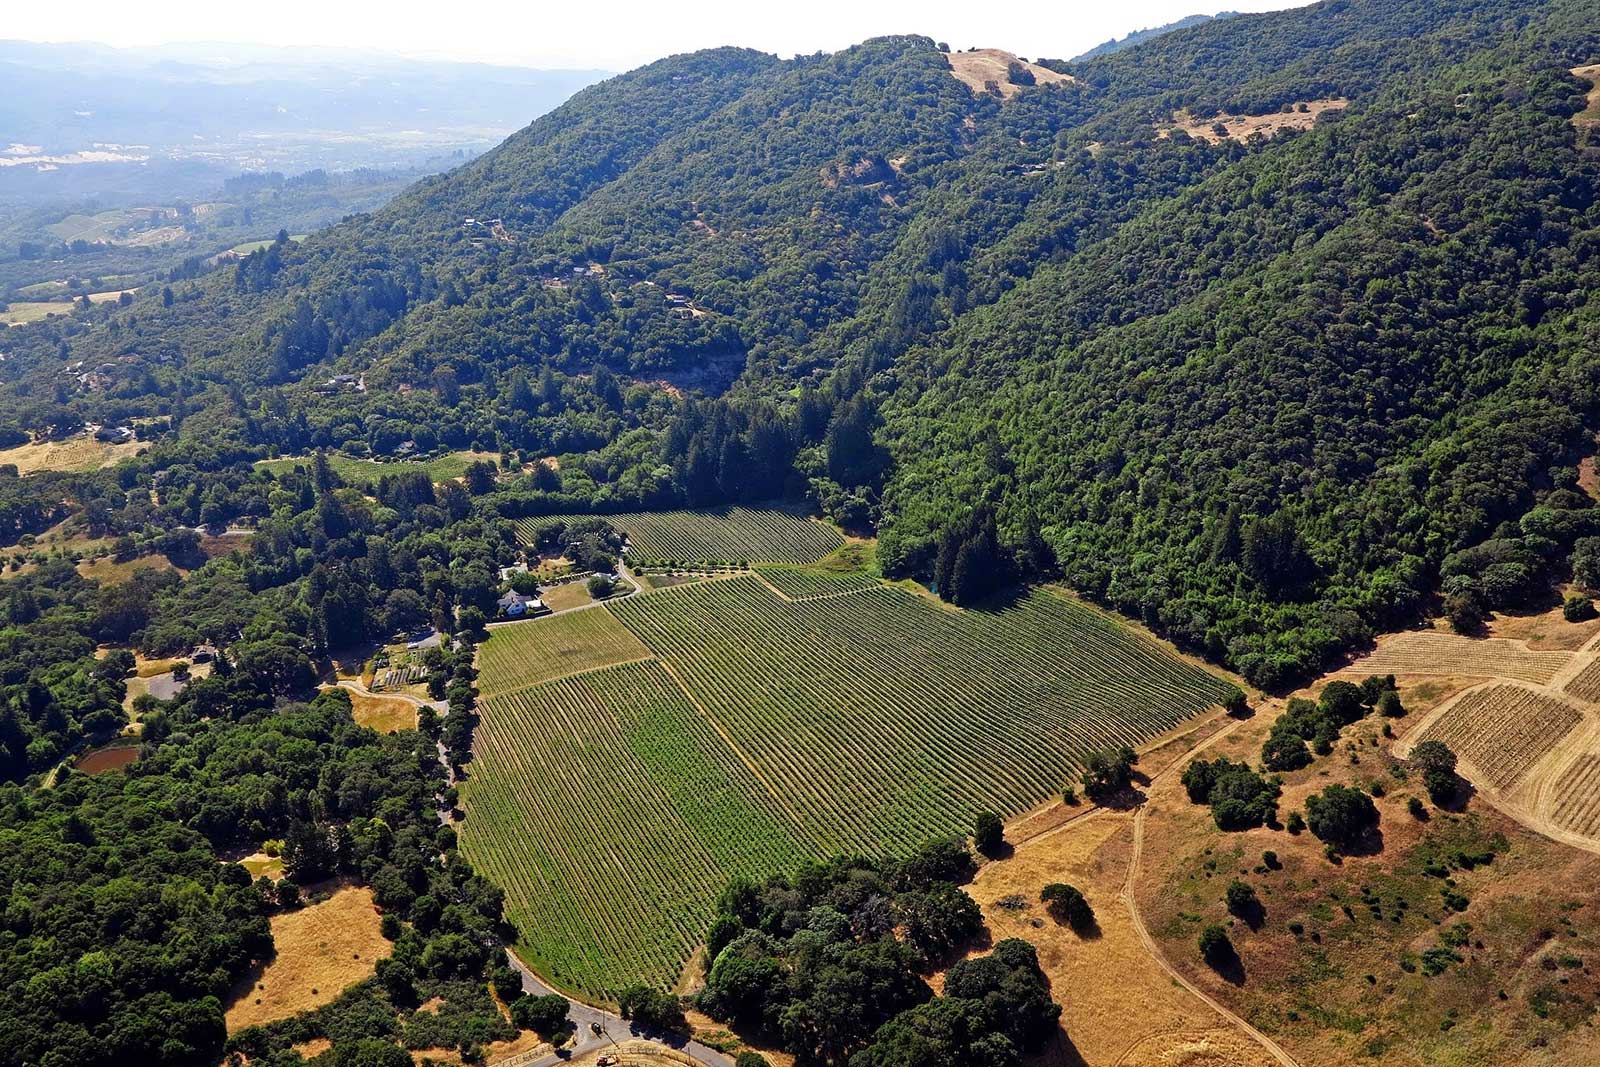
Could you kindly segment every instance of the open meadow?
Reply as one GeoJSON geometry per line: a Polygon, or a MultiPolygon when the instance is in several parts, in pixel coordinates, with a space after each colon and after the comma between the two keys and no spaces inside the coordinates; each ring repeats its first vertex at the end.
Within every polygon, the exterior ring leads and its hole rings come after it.
{"type": "Polygon", "coordinates": [[[607,607],[497,628],[479,652],[483,701],[475,757],[463,791],[469,814],[460,831],[467,855],[507,890],[507,908],[528,958],[556,983],[591,996],[609,997],[635,976],[668,987],[705,933],[715,896],[731,874],[762,876],[834,852],[902,852],[938,835],[964,835],[981,809],[1018,815],[1060,791],[1092,750],[1147,740],[1223,699],[1232,687],[1093,609],[1051,592],[1037,591],[989,611],[954,611],[897,586],[856,582],[831,594],[787,601],[754,574],[649,592],[607,607]]]}

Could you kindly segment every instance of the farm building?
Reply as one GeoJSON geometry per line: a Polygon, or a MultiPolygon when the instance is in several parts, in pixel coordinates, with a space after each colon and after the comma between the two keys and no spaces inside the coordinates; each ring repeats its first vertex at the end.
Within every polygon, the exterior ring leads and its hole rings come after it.
{"type": "Polygon", "coordinates": [[[499,613],[504,616],[514,618],[542,614],[549,610],[542,600],[511,591],[499,598],[497,602],[499,613]]]}
{"type": "Polygon", "coordinates": [[[134,440],[135,436],[133,429],[128,426],[102,426],[95,430],[94,436],[96,440],[114,444],[125,444],[134,440]]]}

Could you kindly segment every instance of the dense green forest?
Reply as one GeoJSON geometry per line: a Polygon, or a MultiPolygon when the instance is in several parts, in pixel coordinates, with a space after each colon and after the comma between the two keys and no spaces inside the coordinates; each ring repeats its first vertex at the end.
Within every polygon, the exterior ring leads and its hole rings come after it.
{"type": "MultiPolygon", "coordinates": [[[[338,449],[359,457],[470,448],[508,453],[523,475],[500,479],[481,510],[501,517],[808,496],[842,522],[879,528],[887,570],[932,579],[964,542],[989,544],[964,601],[1013,578],[1053,575],[1267,686],[1284,684],[1428,606],[1449,556],[1516,540],[1525,581],[1460,574],[1454,592],[1493,608],[1563,570],[1570,541],[1516,526],[1542,492],[1558,489],[1588,437],[1596,162],[1573,122],[1588,87],[1567,72],[1600,48],[1581,3],[1369,0],[1207,23],[1061,68],[1073,79],[1001,98],[962,85],[933,41],[905,36],[789,61],[731,48],[676,57],[587,89],[489,154],[299,245],[275,244],[220,270],[8,335],[0,433],[13,442],[87,422],[164,417],[171,438],[225,423],[245,456],[338,449]],[[1348,101],[1305,130],[1210,143],[1168,129],[1172,115],[1269,114],[1326,98],[1348,101]],[[102,368],[88,386],[62,373],[75,361],[102,368]]],[[[239,498],[213,516],[250,515],[239,498]]]]}
{"type": "MultiPolygon", "coordinates": [[[[215,1063],[224,1052],[220,998],[270,947],[266,920],[313,880],[336,872],[371,886],[394,917],[395,964],[317,1013],[230,1039],[253,1062],[296,1063],[293,1044],[319,1037],[469,1049],[506,1035],[483,980],[501,984],[499,894],[461,862],[435,808],[451,802],[432,738],[466,760],[473,722],[472,644],[527,516],[807,498],[848,526],[877,530],[882,567],[975,606],[1017,581],[1056,578],[1266,686],[1289,685],[1386,628],[1444,609],[1456,620],[1539,596],[1558,577],[1600,582],[1600,511],[1578,486],[1577,463],[1592,441],[1600,352],[1600,159],[1579,116],[1589,87],[1568,71],[1600,59],[1600,27],[1580,0],[1332,0],[1299,10],[1204,23],[1059,69],[1072,79],[1002,96],[958,82],[936,42],[906,35],[789,61],[731,47],[671,58],[589,88],[480,158],[297,244],[285,236],[236,263],[182,265],[132,298],[6,331],[0,341],[0,448],[128,423],[146,450],[101,471],[20,473],[0,460],[0,547],[11,552],[0,611],[0,1063],[215,1063]],[[329,651],[429,626],[463,635],[460,647],[430,654],[428,685],[452,712],[390,738],[356,727],[344,697],[312,692],[329,651]],[[121,729],[131,654],[178,655],[203,642],[222,648],[217,675],[142,707],[141,760],[102,777],[58,772],[62,760],[121,729]],[[84,577],[68,559],[21,559],[52,528],[154,565],[123,583],[84,577]],[[1173,119],[1285,115],[1333,99],[1314,124],[1244,141],[1186,136],[1173,119]],[[324,454],[391,461],[456,450],[494,454],[457,483],[397,464],[346,485],[324,454]],[[225,855],[272,838],[290,847],[289,886],[255,882],[225,855]],[[249,526],[249,548],[221,550],[196,527],[249,526]],[[419,1021],[416,1005],[442,996],[453,1010],[419,1021]]],[[[703,1006],[769,1034],[809,1061],[895,1064],[1026,1051],[1049,1007],[1024,952],[1003,943],[933,1001],[916,979],[938,954],[841,927],[860,885],[934,928],[963,914],[956,890],[906,883],[900,869],[839,865],[730,895],[721,933],[738,946],[703,1006]],[[739,982],[776,966],[793,979],[756,997],[739,982]],[[864,1011],[827,1019],[846,986],[864,1011]],[[997,1015],[995,986],[1023,1004],[997,1015]]]]}

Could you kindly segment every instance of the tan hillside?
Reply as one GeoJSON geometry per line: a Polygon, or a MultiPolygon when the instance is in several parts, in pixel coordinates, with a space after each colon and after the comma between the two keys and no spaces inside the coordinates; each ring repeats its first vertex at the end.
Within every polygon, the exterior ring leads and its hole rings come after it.
{"type": "Polygon", "coordinates": [[[1258,133],[1270,138],[1285,130],[1301,130],[1311,128],[1323,112],[1343,110],[1349,102],[1341,97],[1303,102],[1288,106],[1288,110],[1262,115],[1236,115],[1224,112],[1208,118],[1196,118],[1185,111],[1175,112],[1172,124],[1159,129],[1158,136],[1166,138],[1175,130],[1180,130],[1192,137],[1216,144],[1226,140],[1245,141],[1258,133]]]}
{"type": "Polygon", "coordinates": [[[1023,60],[1011,53],[998,49],[978,49],[970,51],[949,53],[947,57],[953,75],[977,93],[990,92],[989,83],[995,83],[1001,98],[1009,99],[1025,88],[1010,81],[1008,71],[1011,63],[1019,63],[1034,75],[1036,85],[1043,85],[1074,82],[1072,77],[1023,60]]]}

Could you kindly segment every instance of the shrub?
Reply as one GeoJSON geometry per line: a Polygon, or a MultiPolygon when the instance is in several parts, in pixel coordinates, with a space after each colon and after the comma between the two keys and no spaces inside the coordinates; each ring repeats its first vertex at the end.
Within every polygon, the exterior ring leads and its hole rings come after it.
{"type": "Polygon", "coordinates": [[[1286,829],[1292,835],[1297,835],[1305,830],[1306,826],[1305,820],[1299,811],[1296,811],[1291,813],[1286,821],[1286,829]]]}
{"type": "Polygon", "coordinates": [[[1092,928],[1095,922],[1093,910],[1081,892],[1076,887],[1062,883],[1050,883],[1041,890],[1040,899],[1047,907],[1053,917],[1080,932],[1092,928]]]}
{"type": "Polygon", "coordinates": [[[604,575],[597,574],[587,579],[586,588],[590,596],[595,599],[603,599],[611,594],[613,586],[612,580],[604,575]]]}
{"type": "Polygon", "coordinates": [[[1455,796],[1458,786],[1456,771],[1457,759],[1455,753],[1443,742],[1433,738],[1419,743],[1412,749],[1408,762],[1422,773],[1423,783],[1434,803],[1441,804],[1448,802],[1455,796]]]}
{"type": "Polygon", "coordinates": [[[1413,796],[1408,798],[1407,803],[1407,810],[1412,817],[1418,820],[1426,820],[1427,814],[1425,806],[1418,797],[1413,796]]]}
{"type": "Polygon", "coordinates": [[[1377,700],[1376,709],[1381,715],[1387,718],[1396,718],[1404,716],[1407,712],[1402,703],[1398,694],[1395,690],[1391,689],[1382,693],[1377,700]]]}
{"type": "Polygon", "coordinates": [[[1215,761],[1195,760],[1185,770],[1181,779],[1192,802],[1211,804],[1215,824],[1222,830],[1241,830],[1262,825],[1276,819],[1277,801],[1282,790],[1276,780],[1267,778],[1253,771],[1245,764],[1232,762],[1224,756],[1215,761]]]}
{"type": "Polygon", "coordinates": [[[739,1053],[735,1061],[735,1067],[769,1067],[769,1061],[759,1053],[746,1050],[739,1053]]]}
{"type": "Polygon", "coordinates": [[[1234,958],[1235,953],[1225,927],[1214,924],[1203,929],[1198,938],[1198,946],[1202,959],[1215,968],[1224,966],[1234,958]]]}
{"type": "Polygon", "coordinates": [[[1378,822],[1378,813],[1370,796],[1356,789],[1342,785],[1334,784],[1327,787],[1320,793],[1307,798],[1307,824],[1315,836],[1334,848],[1347,849],[1359,841],[1378,822]]]}
{"type": "Polygon", "coordinates": [[[1131,768],[1138,759],[1131,747],[1124,745],[1120,749],[1094,752],[1087,757],[1082,779],[1085,793],[1093,800],[1100,802],[1107,799],[1128,786],[1131,780],[1131,768]]]}
{"type": "Polygon", "coordinates": [[[547,1038],[558,1033],[567,1026],[570,1007],[566,999],[557,993],[540,996],[523,996],[516,999],[510,1005],[511,1021],[520,1029],[531,1030],[547,1038]]]}
{"type": "Polygon", "coordinates": [[[991,811],[982,811],[975,815],[973,833],[974,846],[985,856],[993,857],[1001,851],[1005,844],[1003,825],[998,815],[991,811]]]}
{"type": "Polygon", "coordinates": [[[1594,618],[1597,613],[1591,598],[1578,594],[1570,594],[1563,600],[1563,617],[1570,622],[1580,622],[1594,618]]]}
{"type": "Polygon", "coordinates": [[[1230,913],[1243,918],[1254,914],[1260,910],[1260,901],[1253,887],[1241,880],[1235,879],[1228,886],[1224,895],[1225,904],[1230,913]]]}

